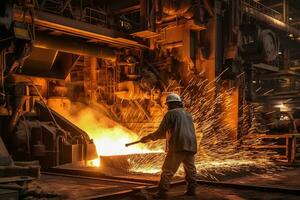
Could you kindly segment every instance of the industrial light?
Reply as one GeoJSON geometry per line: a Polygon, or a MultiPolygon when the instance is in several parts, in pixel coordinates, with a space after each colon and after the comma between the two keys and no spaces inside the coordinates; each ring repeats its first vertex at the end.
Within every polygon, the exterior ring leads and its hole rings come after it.
{"type": "Polygon", "coordinates": [[[281,112],[282,111],[289,111],[289,107],[284,104],[285,103],[280,103],[280,104],[273,106],[279,108],[281,112]]]}
{"type": "Polygon", "coordinates": [[[293,37],[293,34],[289,34],[289,37],[293,37]]]}
{"type": "Polygon", "coordinates": [[[280,51],[277,53],[280,55],[283,53],[280,51]]]}
{"type": "Polygon", "coordinates": [[[289,20],[293,20],[290,16],[289,19],[289,20]]]}
{"type": "Polygon", "coordinates": [[[252,81],[252,83],[256,83],[256,81],[252,81]]]}
{"type": "Polygon", "coordinates": [[[281,115],[279,120],[282,121],[286,121],[291,119],[286,115],[281,115]]]}

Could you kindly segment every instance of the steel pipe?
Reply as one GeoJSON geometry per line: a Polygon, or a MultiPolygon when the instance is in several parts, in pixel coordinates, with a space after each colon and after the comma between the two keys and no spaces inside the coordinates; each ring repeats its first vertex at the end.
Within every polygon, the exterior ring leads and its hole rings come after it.
{"type": "Polygon", "coordinates": [[[251,7],[246,3],[244,1],[243,6],[243,11],[255,18],[272,26],[288,33],[292,34],[296,37],[300,37],[300,30],[297,29],[285,23],[284,22],[267,15],[251,7]]]}
{"type": "Polygon", "coordinates": [[[93,56],[101,59],[116,60],[116,55],[114,50],[110,48],[100,46],[86,43],[84,40],[74,39],[70,37],[62,36],[56,36],[43,33],[37,33],[34,42],[34,47],[49,49],[56,50],[63,52],[87,56],[93,56]]]}

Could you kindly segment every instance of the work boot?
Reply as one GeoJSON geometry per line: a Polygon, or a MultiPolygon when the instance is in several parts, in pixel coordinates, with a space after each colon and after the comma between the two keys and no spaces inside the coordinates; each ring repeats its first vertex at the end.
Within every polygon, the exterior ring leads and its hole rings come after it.
{"type": "Polygon", "coordinates": [[[167,198],[167,194],[166,191],[162,190],[160,190],[154,194],[153,195],[153,199],[166,199],[167,198]]]}
{"type": "Polygon", "coordinates": [[[196,192],[195,188],[188,188],[186,192],[185,191],[184,195],[191,196],[196,196],[196,192]]]}

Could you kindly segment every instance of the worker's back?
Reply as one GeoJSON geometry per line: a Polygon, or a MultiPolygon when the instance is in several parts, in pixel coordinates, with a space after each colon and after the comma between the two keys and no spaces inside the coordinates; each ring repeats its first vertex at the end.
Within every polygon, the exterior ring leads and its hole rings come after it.
{"type": "Polygon", "coordinates": [[[197,142],[195,134],[195,130],[192,117],[190,113],[186,112],[183,108],[177,108],[175,109],[169,110],[166,116],[168,119],[168,126],[170,133],[169,137],[167,137],[168,143],[168,150],[176,152],[187,151],[196,153],[197,151],[197,142]]]}

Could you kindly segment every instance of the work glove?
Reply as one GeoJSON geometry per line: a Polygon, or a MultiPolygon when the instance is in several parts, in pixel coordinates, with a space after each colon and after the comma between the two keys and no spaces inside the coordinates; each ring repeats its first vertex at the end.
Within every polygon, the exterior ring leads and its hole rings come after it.
{"type": "Polygon", "coordinates": [[[150,138],[149,136],[145,136],[140,139],[141,143],[146,143],[152,140],[150,138]]]}

